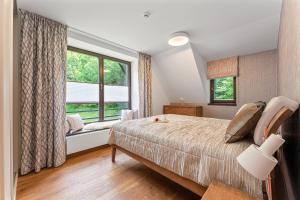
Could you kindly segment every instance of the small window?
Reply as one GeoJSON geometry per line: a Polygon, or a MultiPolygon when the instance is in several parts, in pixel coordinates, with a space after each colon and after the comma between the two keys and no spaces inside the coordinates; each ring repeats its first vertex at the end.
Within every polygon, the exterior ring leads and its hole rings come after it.
{"type": "Polygon", "coordinates": [[[210,83],[210,90],[211,104],[228,105],[236,105],[236,78],[234,77],[226,77],[222,78],[212,79],[210,83]]]}

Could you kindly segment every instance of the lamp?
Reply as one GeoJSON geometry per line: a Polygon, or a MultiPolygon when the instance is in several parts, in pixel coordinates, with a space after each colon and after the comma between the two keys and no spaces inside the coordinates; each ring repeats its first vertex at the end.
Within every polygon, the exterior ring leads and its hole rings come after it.
{"type": "Polygon", "coordinates": [[[172,46],[181,46],[187,44],[189,41],[189,35],[187,33],[183,32],[176,32],[172,34],[171,34],[168,41],[168,44],[172,46]]]}
{"type": "Polygon", "coordinates": [[[255,177],[261,180],[265,180],[269,177],[268,176],[272,170],[276,165],[279,162],[272,156],[285,141],[280,135],[277,135],[271,134],[260,147],[257,146],[253,144],[251,145],[237,157],[237,160],[240,165],[247,171],[255,177]]]}

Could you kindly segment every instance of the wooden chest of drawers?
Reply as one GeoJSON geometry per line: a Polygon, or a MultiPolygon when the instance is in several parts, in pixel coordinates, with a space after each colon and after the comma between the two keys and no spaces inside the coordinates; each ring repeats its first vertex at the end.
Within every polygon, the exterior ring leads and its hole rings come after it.
{"type": "Polygon", "coordinates": [[[163,113],[166,114],[177,114],[182,115],[195,116],[202,117],[203,115],[202,107],[201,106],[189,105],[181,105],[173,104],[175,105],[170,104],[172,105],[164,105],[163,109],[163,113]]]}

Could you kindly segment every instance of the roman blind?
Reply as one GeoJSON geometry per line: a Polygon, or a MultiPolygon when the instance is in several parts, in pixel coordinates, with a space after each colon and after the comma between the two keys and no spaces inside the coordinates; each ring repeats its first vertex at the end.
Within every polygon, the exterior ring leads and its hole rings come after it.
{"type": "Polygon", "coordinates": [[[232,57],[228,58],[218,60],[207,62],[207,75],[208,79],[213,79],[225,77],[234,77],[238,76],[238,57],[232,57]]]}

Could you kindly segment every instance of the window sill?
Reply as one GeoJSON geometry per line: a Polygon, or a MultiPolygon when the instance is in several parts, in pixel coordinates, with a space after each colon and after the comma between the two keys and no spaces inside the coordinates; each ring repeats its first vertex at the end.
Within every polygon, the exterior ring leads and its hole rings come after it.
{"type": "Polygon", "coordinates": [[[235,103],[227,103],[217,102],[213,102],[215,103],[210,103],[207,105],[221,106],[237,106],[237,104],[235,103]]]}
{"type": "MultiPolygon", "coordinates": [[[[70,132],[66,134],[66,137],[68,137],[76,135],[84,134],[94,132],[110,129],[111,128],[113,124],[109,124],[108,126],[106,123],[106,125],[97,127],[96,128],[94,127],[90,129],[86,129],[88,128],[86,127],[80,130],[74,132],[70,132]]],[[[114,122],[116,123],[120,121],[121,120],[110,120],[110,122],[114,122]]],[[[93,123],[88,123],[91,124],[100,124],[103,122],[91,122],[93,123]]],[[[107,122],[109,121],[105,121],[104,120],[102,125],[106,122],[107,122]]],[[[85,124],[85,126],[87,125],[89,124],[85,124]]]]}

